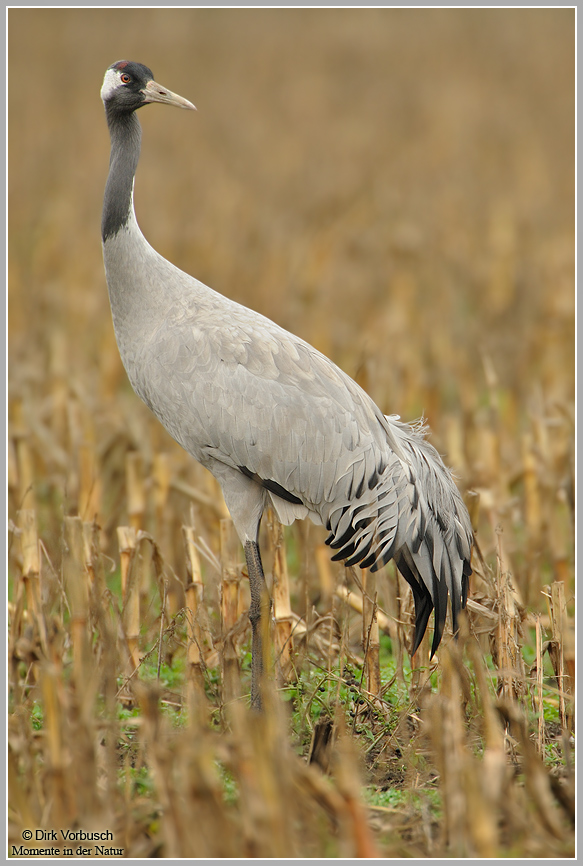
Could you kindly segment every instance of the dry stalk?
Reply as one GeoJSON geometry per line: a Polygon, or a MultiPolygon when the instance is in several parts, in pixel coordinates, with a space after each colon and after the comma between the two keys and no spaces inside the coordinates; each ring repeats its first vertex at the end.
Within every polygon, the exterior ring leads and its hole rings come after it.
{"type": "Polygon", "coordinates": [[[75,810],[75,791],[67,783],[66,741],[63,728],[66,705],[63,701],[63,685],[59,675],[61,673],[52,665],[44,665],[41,675],[41,684],[47,742],[46,757],[49,771],[46,779],[49,797],[48,803],[50,812],[46,817],[48,826],[61,827],[71,826],[75,810]]]}
{"type": "Polygon", "coordinates": [[[320,717],[314,725],[308,756],[308,764],[316,764],[326,773],[329,771],[332,758],[332,751],[335,739],[334,736],[334,720],[328,715],[320,717]]]}
{"type": "Polygon", "coordinates": [[[468,491],[464,498],[465,503],[469,513],[472,526],[475,529],[479,524],[481,505],[481,497],[479,491],[473,490],[472,491],[468,491]]]}
{"type": "Polygon", "coordinates": [[[521,452],[523,472],[524,500],[524,518],[526,530],[525,564],[523,586],[523,595],[526,601],[530,600],[530,589],[535,582],[533,578],[536,573],[536,557],[540,549],[543,520],[541,502],[541,483],[539,479],[539,460],[531,431],[527,431],[523,434],[521,442],[521,452]]]}
{"type": "Polygon", "coordinates": [[[140,659],[139,646],[140,624],[140,579],[139,570],[135,566],[138,541],[134,527],[121,526],[117,528],[120,557],[123,607],[122,612],[122,621],[128,649],[129,673],[137,669],[140,659]]]}
{"type": "Polygon", "coordinates": [[[39,826],[40,820],[40,810],[32,791],[26,789],[29,778],[23,778],[18,769],[18,757],[10,743],[10,736],[7,754],[7,788],[11,798],[8,803],[9,819],[10,823],[16,824],[18,829],[15,835],[20,837],[21,829],[39,826]]]}
{"type": "MultiPolygon", "coordinates": [[[[67,402],[68,442],[72,453],[79,456],[79,450],[84,438],[82,412],[82,408],[76,394],[70,394],[67,402]]],[[[75,461],[69,461],[67,482],[68,494],[73,502],[79,502],[79,459],[75,461]]]]}
{"type": "Polygon", "coordinates": [[[330,550],[328,546],[324,544],[320,544],[315,546],[314,553],[315,560],[318,576],[318,581],[321,594],[322,604],[325,609],[329,608],[333,594],[336,588],[336,582],[332,570],[332,563],[330,557],[330,550]]]}
{"type": "Polygon", "coordinates": [[[110,672],[118,669],[119,663],[117,634],[118,618],[110,601],[110,595],[106,583],[104,561],[99,545],[100,529],[96,522],[87,523],[83,523],[86,567],[91,579],[90,588],[90,606],[91,618],[95,628],[95,648],[98,652],[99,663],[94,662],[93,675],[96,690],[101,685],[101,692],[105,700],[106,712],[105,726],[108,732],[104,739],[103,756],[103,768],[110,791],[114,791],[117,783],[117,762],[116,743],[114,734],[116,709],[116,678],[110,672]]]}
{"type": "MultiPolygon", "coordinates": [[[[494,702],[484,664],[477,645],[473,640],[467,640],[466,647],[468,656],[472,663],[483,716],[483,732],[484,746],[481,767],[475,767],[475,778],[466,780],[469,786],[479,784],[485,801],[484,816],[476,815],[472,816],[476,822],[480,822],[476,828],[481,840],[477,845],[483,856],[496,856],[499,850],[500,840],[500,817],[509,812],[510,806],[507,800],[507,790],[511,777],[506,756],[504,731],[494,702]],[[493,853],[487,855],[488,849],[493,853]]],[[[465,628],[462,621],[461,630],[465,628]]]]}
{"type": "Polygon", "coordinates": [[[573,681],[565,665],[566,646],[574,671],[574,655],[570,638],[570,630],[568,625],[564,587],[563,581],[556,581],[549,587],[545,587],[545,593],[549,607],[551,627],[551,639],[548,645],[549,654],[557,682],[559,695],[559,718],[563,730],[571,730],[573,722],[573,715],[571,695],[573,690],[572,685],[573,681]]]}
{"type": "MultiPolygon", "coordinates": [[[[498,624],[493,636],[492,654],[499,672],[498,694],[512,700],[521,698],[525,691],[525,672],[521,649],[522,645],[521,607],[509,573],[502,570],[502,549],[500,545],[498,555],[498,564],[496,576],[496,585],[498,624]]],[[[500,533],[498,533],[499,544],[501,545],[500,533]]]]}
{"type": "Polygon", "coordinates": [[[540,615],[535,616],[535,630],[536,652],[535,664],[536,666],[536,699],[533,699],[534,708],[537,716],[537,747],[540,755],[543,753],[545,738],[545,725],[544,714],[543,691],[544,679],[543,672],[543,654],[542,635],[540,615]]]}
{"type": "Polygon", "coordinates": [[[442,654],[443,674],[442,694],[429,696],[427,708],[434,758],[440,779],[440,789],[443,800],[444,818],[441,843],[451,856],[457,857],[466,856],[470,853],[465,819],[464,778],[464,766],[465,762],[464,747],[465,736],[461,711],[461,689],[453,661],[449,652],[442,654]]]}
{"type": "Polygon", "coordinates": [[[221,579],[220,596],[222,647],[221,659],[222,672],[223,704],[229,704],[241,695],[239,662],[237,650],[234,639],[236,625],[239,618],[241,566],[240,561],[240,544],[231,518],[223,518],[220,522],[221,579]]]}
{"type": "Polygon", "coordinates": [[[13,436],[10,436],[7,443],[7,485],[9,493],[13,494],[18,491],[18,472],[16,448],[13,436]]]}
{"type": "Polygon", "coordinates": [[[276,673],[277,683],[281,687],[294,681],[297,675],[293,658],[294,654],[293,639],[293,619],[290,599],[286,549],[283,528],[271,508],[268,517],[268,525],[273,553],[273,581],[272,590],[274,633],[273,639],[276,664],[276,673]]]}
{"type": "Polygon", "coordinates": [[[16,460],[18,468],[18,502],[21,507],[26,505],[29,510],[36,510],[36,499],[33,485],[34,473],[33,459],[29,443],[29,439],[27,435],[23,435],[15,437],[16,445],[16,460]]]}
{"type": "Polygon", "coordinates": [[[363,628],[362,636],[367,676],[367,686],[368,692],[376,696],[381,695],[380,656],[379,625],[377,615],[377,597],[375,580],[368,569],[363,569],[362,574],[363,602],[363,618],[362,622],[363,628]]]}
{"type": "Polygon", "coordinates": [[[183,525],[182,529],[186,551],[186,559],[188,580],[185,590],[189,632],[186,661],[187,665],[188,699],[189,711],[202,721],[207,705],[204,674],[206,657],[212,648],[212,637],[206,621],[206,614],[204,606],[204,586],[201,573],[200,560],[195,543],[194,527],[183,525]]]}
{"type": "Polygon", "coordinates": [[[525,717],[516,702],[506,699],[501,699],[497,705],[499,712],[511,727],[512,733],[519,745],[523,758],[523,768],[526,787],[536,808],[540,822],[546,831],[557,840],[563,840],[565,836],[565,828],[553,796],[551,783],[549,774],[537,752],[535,745],[530,739],[525,717]]]}
{"type": "Polygon", "coordinates": [[[101,557],[100,537],[101,531],[99,525],[94,521],[89,522],[85,521],[83,527],[85,564],[90,580],[90,585],[94,593],[101,596],[107,591],[104,562],[102,555],[101,557]]]}
{"type": "Polygon", "coordinates": [[[101,501],[102,497],[101,482],[98,470],[98,459],[94,439],[92,435],[89,440],[82,442],[79,447],[79,513],[87,520],[93,520],[101,511],[101,501]]]}
{"type": "Polygon", "coordinates": [[[411,694],[419,697],[431,688],[429,684],[431,671],[430,648],[430,636],[427,630],[415,653],[411,657],[411,694]]]}
{"type": "Polygon", "coordinates": [[[125,602],[127,591],[129,565],[136,542],[136,532],[132,527],[124,526],[117,527],[117,534],[120,556],[121,590],[122,590],[122,602],[125,602]]]}
{"type": "Polygon", "coordinates": [[[181,814],[176,787],[172,785],[171,762],[168,746],[169,732],[159,709],[159,694],[156,686],[137,681],[134,685],[134,690],[139,701],[145,723],[149,757],[160,803],[166,819],[163,824],[162,830],[164,838],[166,855],[174,859],[180,857],[187,846],[186,839],[187,828],[181,820],[181,814]]]}
{"type": "Polygon", "coordinates": [[[522,450],[525,522],[531,543],[535,544],[540,535],[541,523],[541,503],[538,479],[536,454],[532,434],[526,431],[521,439],[522,450]]]}
{"type": "MultiPolygon", "coordinates": [[[[340,584],[335,591],[336,596],[340,599],[347,602],[350,607],[363,616],[363,597],[361,593],[358,589],[350,589],[340,584]]],[[[398,640],[397,627],[393,619],[377,607],[376,610],[376,617],[378,625],[384,633],[389,635],[393,640],[398,640]]]]}
{"type": "Polygon", "coordinates": [[[64,517],[64,528],[63,584],[71,613],[71,624],[73,651],[73,664],[76,685],[80,691],[86,688],[89,677],[87,667],[89,660],[88,620],[89,614],[89,577],[85,565],[85,550],[83,524],[80,517],[64,517]]]}
{"type": "Polygon", "coordinates": [[[395,659],[397,676],[401,682],[405,682],[404,661],[406,649],[408,645],[405,624],[404,600],[410,589],[397,570],[393,563],[389,563],[387,569],[388,575],[385,593],[385,601],[388,614],[388,620],[384,625],[379,610],[378,619],[379,625],[391,638],[395,659]]]}
{"type": "Polygon", "coordinates": [[[131,526],[136,532],[143,528],[146,499],[145,494],[143,476],[143,461],[140,453],[135,451],[129,451],[126,457],[126,480],[127,508],[131,526]]]}
{"type": "Polygon", "coordinates": [[[246,856],[251,857],[259,856],[281,858],[293,855],[295,845],[289,815],[293,796],[291,769],[293,759],[285,739],[282,735],[281,709],[278,705],[272,684],[264,683],[263,694],[264,712],[255,716],[239,703],[236,707],[233,718],[236,773],[241,787],[241,804],[246,856]]]}
{"type": "MultiPolygon", "coordinates": [[[[443,676],[441,694],[429,696],[427,706],[434,757],[440,776],[440,789],[442,794],[444,811],[443,843],[450,856],[459,857],[475,856],[482,857],[492,857],[497,855],[497,836],[496,813],[489,802],[479,765],[468,746],[462,707],[466,702],[464,685],[460,677],[462,662],[460,648],[451,644],[443,648],[441,656],[443,676]]],[[[496,746],[491,756],[495,759],[490,764],[488,781],[499,784],[500,756],[496,746]]],[[[490,711],[489,736],[491,745],[496,733],[490,711]]]]}
{"type": "Polygon", "coordinates": [[[20,542],[22,553],[22,579],[25,589],[27,607],[36,627],[43,652],[48,653],[46,625],[43,606],[41,601],[40,558],[36,513],[29,509],[17,512],[17,519],[20,532],[20,542]]]}
{"type": "Polygon", "coordinates": [[[333,770],[337,789],[343,801],[343,814],[339,814],[340,822],[341,856],[357,858],[376,858],[380,856],[374,836],[369,826],[368,815],[359,795],[362,784],[359,769],[357,756],[351,739],[347,736],[342,723],[340,721],[336,742],[337,746],[333,770]]]}
{"type": "Polygon", "coordinates": [[[67,404],[69,388],[68,383],[68,375],[67,340],[65,332],[60,328],[55,328],[50,335],[49,350],[49,368],[51,387],[51,428],[58,442],[64,442],[67,430],[67,404]]]}
{"type": "Polygon", "coordinates": [[[168,507],[168,499],[170,491],[172,474],[171,470],[170,455],[166,453],[155,453],[152,466],[154,508],[156,519],[156,536],[162,549],[168,549],[170,542],[171,512],[168,507]]]}

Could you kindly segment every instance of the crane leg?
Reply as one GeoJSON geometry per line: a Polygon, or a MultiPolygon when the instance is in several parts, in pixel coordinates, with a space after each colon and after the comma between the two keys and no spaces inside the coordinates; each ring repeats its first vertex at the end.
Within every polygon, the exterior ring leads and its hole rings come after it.
{"type": "Polygon", "coordinates": [[[264,666],[263,651],[263,630],[268,627],[270,606],[258,544],[248,540],[244,547],[250,586],[251,601],[249,612],[249,617],[252,628],[252,670],[251,693],[251,709],[258,711],[262,710],[262,701],[261,690],[264,666]]]}

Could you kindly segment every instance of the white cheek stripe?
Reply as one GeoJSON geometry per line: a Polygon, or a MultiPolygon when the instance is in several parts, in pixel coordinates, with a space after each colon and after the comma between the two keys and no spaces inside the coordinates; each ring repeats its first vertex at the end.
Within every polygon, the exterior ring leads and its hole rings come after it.
{"type": "Polygon", "coordinates": [[[114,90],[120,86],[120,77],[121,73],[119,71],[110,68],[106,71],[101,91],[101,97],[103,101],[109,98],[112,94],[114,90]]]}

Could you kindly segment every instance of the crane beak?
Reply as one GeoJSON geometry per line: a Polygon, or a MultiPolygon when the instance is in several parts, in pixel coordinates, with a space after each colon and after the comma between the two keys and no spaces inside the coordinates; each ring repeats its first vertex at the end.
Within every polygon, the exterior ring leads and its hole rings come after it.
{"type": "Polygon", "coordinates": [[[144,96],[144,103],[161,103],[185,109],[196,110],[196,107],[190,102],[184,98],[176,94],[152,80],[151,79],[141,91],[144,96]]]}

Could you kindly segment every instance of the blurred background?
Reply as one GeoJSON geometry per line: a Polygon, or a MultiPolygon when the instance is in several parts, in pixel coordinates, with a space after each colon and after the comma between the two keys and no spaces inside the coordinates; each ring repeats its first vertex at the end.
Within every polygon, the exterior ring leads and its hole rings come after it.
{"type": "MultiPolygon", "coordinates": [[[[366,388],[385,413],[412,420],[424,415],[432,428],[432,440],[453,468],[463,490],[478,493],[490,527],[503,525],[512,569],[528,597],[532,561],[551,569],[569,556],[564,517],[572,500],[572,437],[574,394],[574,10],[565,9],[349,9],[10,9],[9,18],[9,360],[11,440],[31,445],[28,471],[11,450],[11,506],[41,508],[49,537],[62,513],[96,513],[106,527],[122,520],[125,506],[112,449],[138,448],[147,460],[157,451],[171,453],[175,472],[197,484],[208,484],[130,391],[115,346],[101,256],[99,210],[108,167],[109,139],[99,93],[105,68],[120,58],[137,60],[151,67],[157,80],[197,104],[196,115],[151,107],[139,112],[144,134],[136,185],[136,213],[145,236],[162,255],[215,289],[271,317],[327,354],[366,388]],[[84,468],[80,456],[85,443],[95,443],[93,502],[80,502],[84,468]]],[[[482,544],[494,550],[497,543],[482,532],[482,544]]]]}

